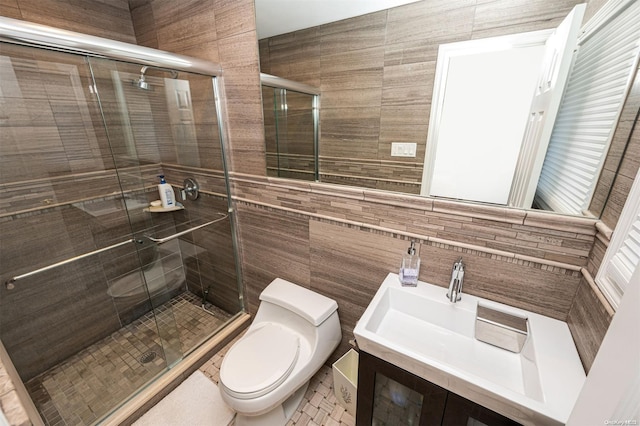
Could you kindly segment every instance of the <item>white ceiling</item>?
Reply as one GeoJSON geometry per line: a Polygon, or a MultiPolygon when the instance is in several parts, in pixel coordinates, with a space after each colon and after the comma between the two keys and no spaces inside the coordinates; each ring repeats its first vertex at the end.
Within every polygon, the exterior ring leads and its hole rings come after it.
{"type": "Polygon", "coordinates": [[[255,0],[257,28],[258,39],[261,39],[302,29],[316,26],[406,4],[414,2],[419,0],[255,0]]]}

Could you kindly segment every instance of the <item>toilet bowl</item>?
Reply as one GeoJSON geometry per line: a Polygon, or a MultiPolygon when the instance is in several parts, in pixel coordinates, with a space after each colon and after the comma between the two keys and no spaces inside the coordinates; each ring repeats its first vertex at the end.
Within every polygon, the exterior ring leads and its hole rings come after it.
{"type": "Polygon", "coordinates": [[[284,425],[293,414],[303,397],[311,377],[318,371],[341,341],[341,330],[337,310],[337,303],[331,299],[277,277],[260,295],[260,304],[254,320],[245,334],[229,350],[223,359],[220,371],[219,390],[224,401],[237,412],[235,425],[266,425],[271,426],[284,425]]]}

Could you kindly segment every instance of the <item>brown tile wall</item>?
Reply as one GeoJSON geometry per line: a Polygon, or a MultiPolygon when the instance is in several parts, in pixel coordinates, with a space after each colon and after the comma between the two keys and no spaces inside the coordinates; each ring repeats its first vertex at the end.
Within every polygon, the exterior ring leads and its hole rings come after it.
{"type": "Polygon", "coordinates": [[[546,213],[527,212],[477,205],[444,202],[406,195],[312,183],[234,174],[233,192],[239,212],[239,229],[243,252],[244,279],[249,309],[254,313],[258,305],[258,295],[271,280],[279,276],[338,300],[343,330],[343,341],[332,360],[346,350],[353,328],[387,273],[396,272],[409,240],[417,241],[422,262],[420,279],[442,286],[448,286],[451,264],[461,256],[466,263],[465,290],[470,293],[560,319],[566,320],[581,279],[581,267],[586,265],[595,234],[595,220],[565,217],[546,213]]]}
{"type": "MultiPolygon", "coordinates": [[[[112,251],[107,255],[87,258],[50,271],[19,280],[14,290],[6,290],[4,286],[0,287],[2,306],[0,317],[2,328],[1,337],[23,379],[30,378],[96,340],[105,336],[121,326],[119,314],[111,298],[107,293],[107,281],[138,267],[135,246],[131,244],[112,251]]],[[[3,266],[0,279],[3,283],[11,277],[130,238],[131,228],[121,200],[116,198],[94,200],[29,211],[28,213],[8,214],[0,217],[0,232],[2,236],[2,249],[0,253],[0,262],[3,266]]],[[[113,191],[118,191],[115,180],[113,191]]]]}
{"type": "Polygon", "coordinates": [[[3,0],[0,4],[0,16],[23,20],[49,26],[129,43],[135,43],[136,39],[130,13],[128,0],[109,0],[95,1],[73,0],[3,0]]]}
{"type": "Polygon", "coordinates": [[[226,95],[226,126],[232,152],[228,161],[234,170],[261,175],[266,175],[266,169],[262,107],[259,79],[258,49],[256,39],[254,4],[252,0],[190,0],[178,2],[170,2],[163,0],[137,0],[131,2],[133,23],[138,44],[209,60],[221,64],[224,71],[222,86],[226,95]]]}
{"type": "Polygon", "coordinates": [[[560,216],[544,212],[526,211],[476,204],[452,202],[358,188],[338,187],[328,184],[289,181],[276,178],[263,178],[235,174],[233,179],[234,185],[234,197],[239,200],[284,208],[317,216],[327,216],[331,218],[369,225],[413,235],[430,237],[435,241],[444,240],[481,247],[486,251],[502,255],[510,254],[527,261],[530,257],[547,261],[573,265],[577,268],[586,265],[595,233],[595,219],[560,216]]]}
{"type": "Polygon", "coordinates": [[[438,48],[441,44],[556,27],[579,0],[548,1],[466,0],[451,1],[437,0],[424,0],[415,3],[269,38],[260,40],[261,71],[321,88],[322,97],[320,144],[320,156],[344,159],[327,173],[348,176],[327,181],[383,189],[400,190],[415,193],[416,183],[421,181],[438,48]],[[418,148],[416,158],[390,157],[391,142],[414,142],[418,148]],[[395,164],[382,162],[377,169],[366,169],[366,162],[360,160],[393,160],[395,164]],[[406,185],[393,184],[390,179],[404,181],[406,185]],[[413,175],[406,176],[407,167],[413,171],[413,175]],[[397,164],[408,166],[394,170],[397,164]]]}
{"type": "MultiPolygon", "coordinates": [[[[118,182],[112,170],[93,174],[94,179],[83,179],[83,175],[67,176],[61,179],[66,186],[54,183],[55,204],[43,208],[36,199],[31,205],[19,204],[19,210],[0,213],[0,263],[3,267],[0,277],[2,283],[14,276],[84,253],[131,238],[131,228],[139,235],[166,236],[219,217],[228,210],[224,175],[206,170],[172,166],[151,165],[133,170],[119,170],[120,176],[128,175],[130,182],[135,171],[145,173],[138,180],[144,190],[129,191],[126,196],[128,200],[137,202],[137,206],[127,212],[124,208],[118,182]],[[197,201],[184,200],[186,211],[151,215],[142,211],[142,207],[158,197],[155,181],[158,173],[166,174],[169,182],[178,188],[186,177],[196,177],[203,191],[197,201]],[[82,188],[82,198],[74,198],[78,188],[82,188]]],[[[29,379],[91,343],[109,334],[151,308],[146,294],[114,300],[108,293],[109,288],[118,278],[138,272],[141,266],[151,265],[157,255],[154,247],[136,246],[132,244],[58,268],[50,272],[19,280],[11,292],[0,286],[2,307],[0,311],[1,337],[24,379],[29,379]]],[[[237,293],[237,278],[229,218],[160,247],[159,253],[163,268],[168,271],[178,268],[186,278],[192,292],[202,296],[203,289],[209,288],[208,300],[232,314],[240,309],[237,293]]],[[[26,182],[27,187],[36,194],[51,191],[51,184],[44,182],[26,182]]],[[[26,187],[14,182],[12,187],[18,195],[26,187]]]]}
{"type": "Polygon", "coordinates": [[[570,309],[567,321],[585,369],[588,373],[615,312],[593,279],[597,274],[605,253],[610,242],[611,230],[600,221],[597,225],[598,231],[590,254],[587,266],[582,269],[582,278],[578,287],[578,291],[570,309]]]}
{"type": "Polygon", "coordinates": [[[601,299],[602,295],[589,275],[585,275],[580,281],[576,295],[571,307],[567,320],[568,325],[573,337],[585,370],[589,371],[609,325],[613,317],[613,312],[609,307],[607,303],[601,299]]]}

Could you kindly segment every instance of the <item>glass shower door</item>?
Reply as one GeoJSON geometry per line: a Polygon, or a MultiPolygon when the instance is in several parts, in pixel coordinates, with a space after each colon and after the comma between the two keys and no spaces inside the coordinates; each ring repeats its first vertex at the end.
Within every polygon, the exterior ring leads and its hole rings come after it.
{"type": "Polygon", "coordinates": [[[317,139],[318,137],[318,126],[316,114],[318,100],[316,96],[287,89],[270,87],[262,85],[262,92],[268,175],[314,181],[319,180],[317,139]]]}
{"type": "MultiPolygon", "coordinates": [[[[137,309],[154,311],[167,360],[170,365],[190,352],[217,330],[228,318],[242,309],[228,206],[222,147],[212,77],[91,57],[90,62],[116,167],[123,193],[133,202],[128,214],[143,268],[141,276],[149,296],[150,306],[132,300],[137,309]],[[175,204],[170,209],[149,205],[160,199],[157,187],[161,175],[174,188],[175,204]],[[187,191],[193,184],[199,186],[198,194],[187,191]]],[[[114,303],[125,311],[131,310],[124,298],[115,298],[114,303]]]]}
{"type": "MultiPolygon", "coordinates": [[[[0,206],[0,279],[4,285],[0,291],[0,337],[21,377],[46,421],[90,424],[111,410],[147,382],[166,369],[173,359],[158,336],[164,335],[152,314],[147,317],[125,316],[115,301],[114,279],[130,280],[144,268],[145,258],[152,255],[138,249],[130,219],[132,208],[140,206],[140,199],[126,189],[129,176],[117,170],[87,61],[83,56],[0,43],[0,131],[0,185],[3,201],[0,206]]],[[[149,294],[144,289],[139,300],[150,305],[149,294]]]]}

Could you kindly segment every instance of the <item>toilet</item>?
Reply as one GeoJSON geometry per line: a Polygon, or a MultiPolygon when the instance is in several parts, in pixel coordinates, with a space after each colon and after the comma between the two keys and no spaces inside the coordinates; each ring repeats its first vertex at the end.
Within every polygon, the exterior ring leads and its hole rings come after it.
{"type": "Polygon", "coordinates": [[[341,341],[341,332],[336,301],[287,281],[277,278],[268,285],[260,296],[260,303],[256,316],[245,334],[232,346],[224,357],[220,370],[219,389],[223,400],[237,413],[234,425],[241,426],[248,425],[283,426],[291,417],[305,394],[310,378],[318,371],[341,341]]]}

